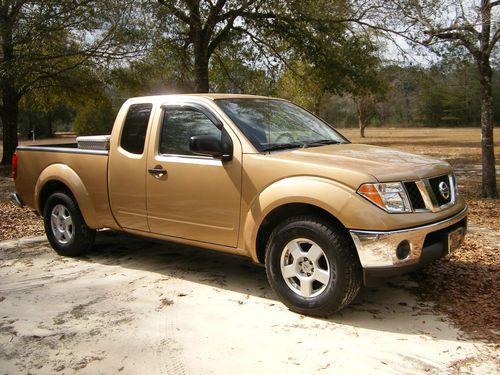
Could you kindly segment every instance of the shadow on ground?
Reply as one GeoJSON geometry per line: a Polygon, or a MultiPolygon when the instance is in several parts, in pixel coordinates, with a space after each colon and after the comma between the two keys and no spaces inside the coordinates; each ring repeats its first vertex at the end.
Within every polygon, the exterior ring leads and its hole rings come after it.
{"type": "MultiPolygon", "coordinates": [[[[262,266],[254,264],[247,258],[173,243],[159,242],[110,231],[99,232],[93,251],[80,259],[87,262],[157,273],[163,277],[175,278],[247,295],[267,299],[276,304],[280,303],[267,282],[265,270],[262,266]]],[[[424,334],[436,339],[456,340],[458,331],[448,329],[449,325],[444,316],[435,315],[430,304],[418,301],[411,291],[419,285],[407,277],[399,277],[376,288],[364,288],[353,303],[347,308],[327,319],[318,319],[318,323],[329,322],[361,328],[382,331],[407,334],[424,334]]]]}

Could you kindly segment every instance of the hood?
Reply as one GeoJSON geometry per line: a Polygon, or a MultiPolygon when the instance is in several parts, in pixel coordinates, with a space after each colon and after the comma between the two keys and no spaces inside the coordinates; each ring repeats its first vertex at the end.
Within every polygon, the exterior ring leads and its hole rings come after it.
{"type": "Polygon", "coordinates": [[[272,158],[285,159],[289,162],[295,161],[299,163],[316,164],[352,172],[370,175],[380,182],[386,182],[408,180],[415,180],[449,173],[451,169],[450,165],[446,162],[420,155],[403,152],[382,147],[360,144],[338,144],[318,147],[314,147],[282,152],[273,153],[272,158]]]}

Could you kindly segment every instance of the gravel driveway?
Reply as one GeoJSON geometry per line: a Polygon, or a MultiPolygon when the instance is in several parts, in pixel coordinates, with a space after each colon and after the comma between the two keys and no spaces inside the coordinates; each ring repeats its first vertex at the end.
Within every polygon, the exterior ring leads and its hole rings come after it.
{"type": "Polygon", "coordinates": [[[445,317],[433,313],[432,305],[417,301],[411,290],[417,285],[405,277],[378,288],[364,290],[352,306],[328,320],[305,317],[288,311],[274,296],[267,283],[264,270],[245,259],[204,250],[171,244],[162,244],[111,232],[99,232],[95,250],[85,257],[73,259],[60,257],[51,250],[44,236],[0,242],[0,364],[3,373],[68,374],[76,372],[83,374],[309,374],[376,373],[391,374],[496,373],[500,371],[498,354],[493,345],[467,339],[464,334],[452,327],[445,317]]]}

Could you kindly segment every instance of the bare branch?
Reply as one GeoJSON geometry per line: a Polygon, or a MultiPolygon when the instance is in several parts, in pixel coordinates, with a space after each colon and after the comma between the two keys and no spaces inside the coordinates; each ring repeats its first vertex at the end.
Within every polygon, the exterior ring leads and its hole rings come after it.
{"type": "Polygon", "coordinates": [[[225,65],[223,59],[219,56],[220,55],[216,53],[214,54],[218,61],[220,65],[221,65],[226,76],[233,84],[237,86],[240,91],[242,92],[244,91],[239,82],[236,81],[231,75],[229,71],[225,65]]]}
{"type": "Polygon", "coordinates": [[[487,50],[487,54],[490,55],[493,50],[496,45],[496,44],[500,39],[500,29],[496,29],[495,33],[491,39],[489,46],[487,50]]]}
{"type": "Polygon", "coordinates": [[[260,0],[251,0],[244,2],[241,6],[236,9],[234,9],[220,15],[219,18],[220,21],[240,15],[246,10],[250,8],[250,7],[255,4],[260,0]]]}
{"type": "Polygon", "coordinates": [[[164,6],[177,18],[183,22],[189,25],[190,25],[191,20],[190,19],[185,13],[178,9],[175,5],[170,3],[165,0],[158,0],[160,4],[164,6]]]}
{"type": "Polygon", "coordinates": [[[225,40],[234,27],[234,22],[236,18],[235,16],[228,20],[226,25],[212,40],[209,44],[208,47],[208,56],[210,56],[223,40],[225,40]]]}
{"type": "Polygon", "coordinates": [[[481,53],[479,49],[469,40],[468,40],[464,34],[457,32],[452,32],[438,33],[440,32],[435,33],[427,32],[431,36],[431,40],[433,37],[444,40],[454,40],[458,42],[466,48],[475,58],[479,57],[481,53]]]}
{"type": "Polygon", "coordinates": [[[249,36],[253,43],[260,49],[262,49],[262,45],[270,49],[277,58],[291,71],[298,75],[301,75],[295,71],[294,67],[289,64],[287,59],[284,57],[282,55],[273,45],[266,41],[261,38],[260,38],[248,30],[244,29],[240,27],[235,28],[239,30],[243,33],[249,36]]]}

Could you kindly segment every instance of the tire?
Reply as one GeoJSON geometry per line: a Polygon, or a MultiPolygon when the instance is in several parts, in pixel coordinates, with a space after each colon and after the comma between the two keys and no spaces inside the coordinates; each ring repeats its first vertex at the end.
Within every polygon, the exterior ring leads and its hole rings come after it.
{"type": "Polygon", "coordinates": [[[53,248],[59,255],[73,257],[82,255],[88,251],[93,245],[95,238],[95,230],[89,228],[86,224],[79,208],[73,197],[66,192],[56,192],[49,196],[44,208],[44,225],[46,234],[49,242],[53,248]]]}
{"type": "Polygon", "coordinates": [[[290,310],[307,315],[323,317],[329,316],[351,303],[357,295],[362,285],[362,269],[356,254],[354,245],[343,229],[336,227],[330,223],[315,216],[296,216],[288,219],[274,229],[267,246],[265,263],[268,280],[272,288],[279,298],[290,310]]]}

